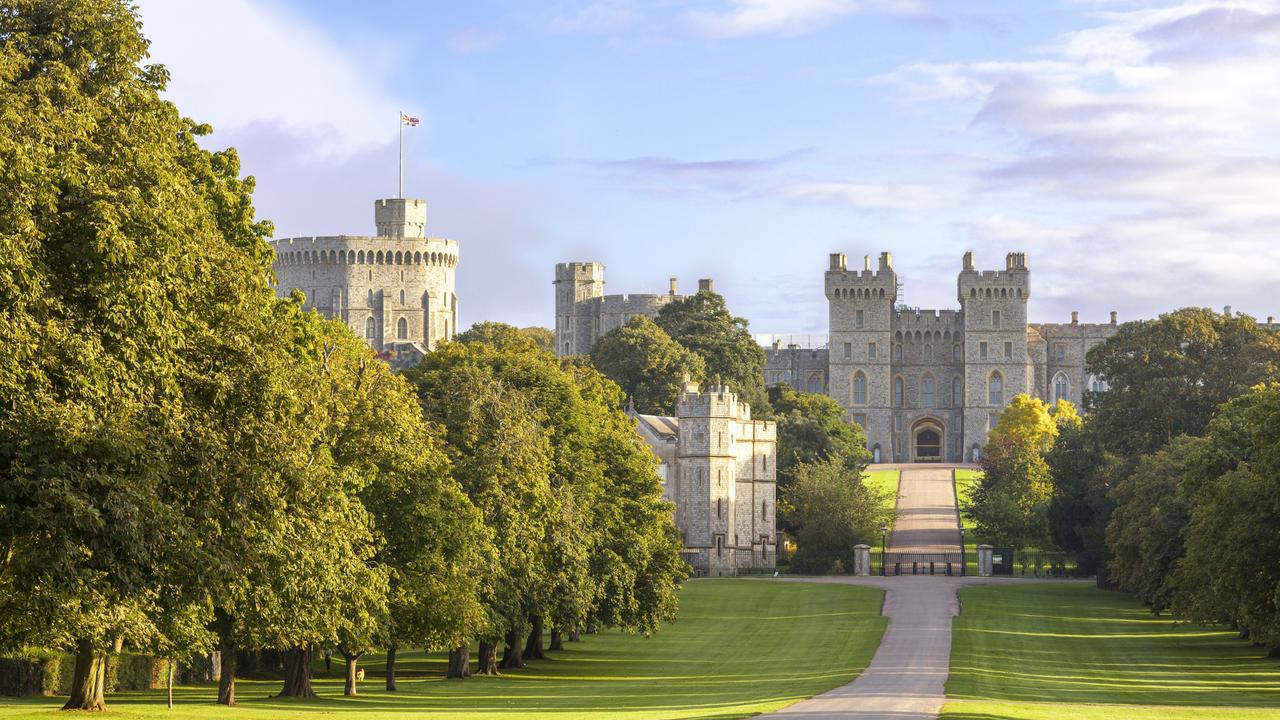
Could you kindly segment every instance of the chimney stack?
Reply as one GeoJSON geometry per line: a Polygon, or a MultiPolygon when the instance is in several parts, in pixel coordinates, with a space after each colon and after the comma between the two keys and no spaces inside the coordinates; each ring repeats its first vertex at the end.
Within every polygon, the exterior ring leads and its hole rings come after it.
{"type": "Polygon", "coordinates": [[[872,260],[870,255],[864,255],[864,270],[869,272],[873,270],[872,260]]]}
{"type": "Polygon", "coordinates": [[[835,271],[842,271],[847,269],[847,259],[845,253],[832,253],[829,255],[830,263],[830,270],[835,271]]]}
{"type": "Polygon", "coordinates": [[[1229,317],[1230,316],[1232,315],[1232,306],[1228,305],[1224,307],[1224,309],[1223,314],[1229,317]]]}
{"type": "Polygon", "coordinates": [[[669,277],[669,294],[673,296],[677,294],[677,277],[669,277]]]}
{"type": "Polygon", "coordinates": [[[1078,311],[1071,311],[1071,324],[1075,325],[1078,324],[1078,311]]]}
{"type": "Polygon", "coordinates": [[[963,256],[963,270],[967,271],[971,271],[975,270],[975,253],[972,251],[966,251],[963,256]]]}
{"type": "Polygon", "coordinates": [[[1110,311],[1110,323],[1113,325],[1117,324],[1117,311],[1110,311]]]}

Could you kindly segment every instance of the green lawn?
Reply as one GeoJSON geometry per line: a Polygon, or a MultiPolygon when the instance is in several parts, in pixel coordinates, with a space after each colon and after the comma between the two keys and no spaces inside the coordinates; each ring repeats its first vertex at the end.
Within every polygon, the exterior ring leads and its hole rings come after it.
{"type": "Polygon", "coordinates": [[[1235,638],[1235,633],[1180,624],[1152,615],[1127,594],[1099,590],[1088,584],[1055,582],[1001,585],[967,588],[961,591],[962,614],[954,620],[950,675],[946,686],[948,698],[979,702],[949,702],[942,717],[952,720],[1134,718],[1169,720],[1227,717],[1280,717],[1280,660],[1266,659],[1263,651],[1235,638]],[[1252,713],[1236,712],[1237,707],[1255,708],[1252,713]]]}
{"type": "Polygon", "coordinates": [[[886,507],[890,509],[896,508],[900,476],[900,471],[895,469],[866,470],[863,475],[863,482],[869,487],[888,493],[886,507]]]}
{"type": "MultiPolygon", "coordinates": [[[[849,682],[868,664],[883,634],[886,620],[879,615],[882,591],[857,586],[780,582],[763,579],[705,579],[688,582],[681,594],[681,617],[650,638],[613,632],[587,637],[548,659],[498,678],[444,681],[442,657],[401,653],[398,693],[382,692],[382,679],[371,675],[354,698],[342,698],[341,665],[335,660],[333,675],[316,680],[317,701],[271,701],[267,695],[278,690],[279,682],[241,681],[236,684],[240,708],[232,711],[212,704],[216,693],[212,684],[176,690],[178,708],[171,712],[165,708],[163,690],[108,696],[113,718],[312,718],[322,714],[357,714],[363,720],[390,718],[465,718],[469,720],[601,718],[636,720],[667,718],[739,718],[778,708],[849,682]]],[[[0,699],[0,718],[58,717],[59,698],[0,699]]],[[[380,663],[370,662],[369,671],[380,670],[380,663]]]]}

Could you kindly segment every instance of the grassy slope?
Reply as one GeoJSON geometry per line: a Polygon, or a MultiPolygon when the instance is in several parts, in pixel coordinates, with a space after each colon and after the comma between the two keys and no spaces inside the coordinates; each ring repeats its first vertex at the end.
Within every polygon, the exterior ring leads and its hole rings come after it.
{"type": "Polygon", "coordinates": [[[900,471],[895,469],[881,469],[864,471],[863,482],[870,487],[888,493],[886,507],[890,509],[896,507],[900,476],[900,471]]]}
{"type": "Polygon", "coordinates": [[[980,701],[949,703],[942,717],[951,720],[995,720],[999,718],[1044,720],[1116,717],[1167,720],[1220,717],[1280,717],[1280,661],[1264,659],[1262,651],[1236,639],[1233,633],[1176,624],[1167,619],[1155,617],[1128,595],[1076,583],[1019,584],[967,588],[961,592],[962,614],[954,622],[948,697],[980,701]],[[1251,712],[1237,712],[1234,707],[1257,708],[1251,712]],[[1120,708],[1115,705],[1137,705],[1143,708],[1120,708]]]}
{"type": "MultiPolygon", "coordinates": [[[[497,678],[443,681],[443,658],[406,652],[399,656],[399,693],[384,693],[381,678],[371,677],[381,663],[367,663],[371,675],[354,698],[342,698],[341,663],[336,656],[332,676],[316,681],[317,701],[280,701],[266,699],[280,683],[238,681],[239,710],[228,710],[212,704],[217,690],[211,685],[180,688],[175,712],[165,709],[163,691],[108,696],[113,718],[309,718],[321,713],[351,715],[366,720],[389,718],[465,718],[469,720],[577,718],[738,718],[774,709],[848,682],[868,664],[883,634],[885,619],[879,616],[882,591],[863,587],[734,579],[711,579],[688,582],[681,596],[681,618],[650,638],[611,632],[585,638],[552,658],[497,678]]],[[[60,698],[22,699],[0,698],[0,718],[59,717],[60,698]]]]}

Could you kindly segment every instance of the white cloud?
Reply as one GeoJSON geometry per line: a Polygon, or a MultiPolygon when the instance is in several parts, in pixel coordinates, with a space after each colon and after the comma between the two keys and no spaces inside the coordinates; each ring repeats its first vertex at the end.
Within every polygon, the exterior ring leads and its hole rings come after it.
{"type": "Polygon", "coordinates": [[[876,13],[924,17],[928,15],[927,3],[917,0],[727,0],[716,9],[691,11],[685,16],[699,32],[712,37],[738,37],[765,34],[800,34],[820,28],[842,17],[856,13],[876,13]]]}
{"type": "Polygon", "coordinates": [[[1006,211],[969,224],[970,230],[1005,244],[1019,237],[1042,248],[1038,267],[1078,268],[1081,258],[1092,260],[1088,273],[1045,273],[1052,290],[1040,296],[1065,301],[1067,289],[1096,293],[1108,302],[1153,312],[1188,303],[1220,304],[1253,302],[1263,313],[1280,302],[1274,279],[1280,272],[1280,247],[1275,233],[1280,220],[1280,1],[1270,0],[1195,2],[1096,13],[1094,27],[1071,32],[1027,58],[994,58],[974,63],[910,64],[880,79],[898,84],[913,100],[968,103],[974,111],[967,133],[982,133],[1001,147],[984,166],[973,170],[974,190],[968,202],[1000,208],[1050,209],[1055,216],[1074,218],[1066,228],[1025,224],[1006,211]]]}
{"type": "Polygon", "coordinates": [[[931,187],[919,185],[899,185],[828,181],[801,181],[785,184],[770,193],[784,199],[805,203],[840,205],[863,209],[888,209],[910,211],[930,209],[944,204],[943,194],[931,187]]]}
{"type": "Polygon", "coordinates": [[[341,46],[303,18],[278,7],[245,0],[142,0],[140,9],[144,33],[151,41],[151,60],[168,66],[172,77],[168,95],[188,117],[213,125],[216,131],[238,131],[256,124],[269,124],[305,141],[303,151],[322,157],[344,157],[382,145],[394,138],[399,109],[420,113],[422,108],[412,108],[382,87],[378,53],[374,48],[357,49],[341,46]]]}

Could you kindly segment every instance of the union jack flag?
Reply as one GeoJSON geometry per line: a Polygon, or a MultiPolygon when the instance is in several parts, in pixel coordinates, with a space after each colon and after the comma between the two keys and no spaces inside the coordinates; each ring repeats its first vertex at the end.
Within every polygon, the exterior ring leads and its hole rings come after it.
{"type": "Polygon", "coordinates": [[[420,119],[416,117],[409,116],[401,112],[400,117],[403,125],[410,126],[418,126],[420,123],[420,119]]]}

